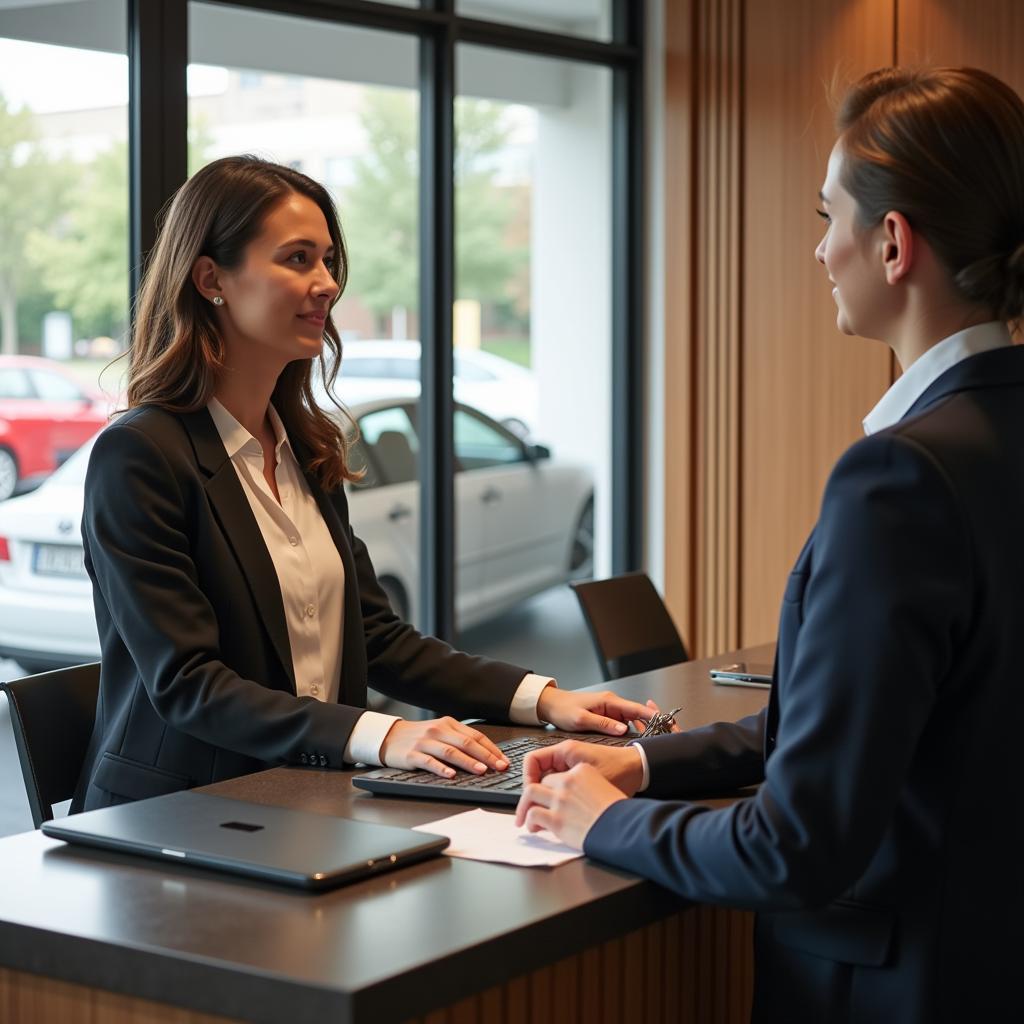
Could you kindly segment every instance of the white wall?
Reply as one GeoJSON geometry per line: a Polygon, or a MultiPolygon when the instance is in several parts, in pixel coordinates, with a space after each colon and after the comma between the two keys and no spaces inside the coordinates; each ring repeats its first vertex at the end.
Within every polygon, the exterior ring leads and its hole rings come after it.
{"type": "Polygon", "coordinates": [[[611,437],[615,426],[611,420],[611,144],[610,139],[611,73],[605,68],[565,66],[571,102],[564,108],[540,108],[533,195],[531,284],[533,365],[538,377],[540,404],[538,435],[553,445],[556,455],[590,464],[595,478],[596,575],[606,575],[610,570],[611,483],[611,437]]]}

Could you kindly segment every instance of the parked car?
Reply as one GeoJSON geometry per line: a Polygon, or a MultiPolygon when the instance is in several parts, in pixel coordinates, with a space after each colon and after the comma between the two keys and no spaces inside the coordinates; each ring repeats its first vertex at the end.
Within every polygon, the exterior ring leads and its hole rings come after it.
{"type": "MultiPolygon", "coordinates": [[[[552,458],[546,447],[527,443],[479,411],[459,404],[455,412],[456,481],[456,587],[458,624],[464,628],[504,611],[522,599],[572,577],[587,575],[593,570],[593,485],[589,469],[552,458]]],[[[35,491],[0,504],[0,658],[11,658],[29,672],[87,661],[100,656],[90,582],[84,570],[80,530],[85,475],[92,444],[90,440],[35,491]]],[[[367,473],[349,492],[352,524],[368,547],[378,575],[398,614],[416,620],[418,585],[418,509],[416,401],[384,399],[351,408],[362,434],[354,457],[367,473]]]]}
{"type": "MultiPolygon", "coordinates": [[[[538,403],[536,381],[533,372],[495,354],[475,349],[457,348],[454,352],[454,399],[476,408],[525,439],[536,427],[538,403]]],[[[418,397],[420,387],[420,345],[418,341],[367,340],[347,342],[344,346],[340,373],[335,385],[335,393],[346,406],[380,398],[418,397]]]]}
{"type": "Polygon", "coordinates": [[[50,360],[24,356],[0,356],[0,502],[18,491],[30,488],[50,474],[77,449],[102,428],[108,418],[108,403],[99,391],[85,388],[60,364],[50,360]]]}

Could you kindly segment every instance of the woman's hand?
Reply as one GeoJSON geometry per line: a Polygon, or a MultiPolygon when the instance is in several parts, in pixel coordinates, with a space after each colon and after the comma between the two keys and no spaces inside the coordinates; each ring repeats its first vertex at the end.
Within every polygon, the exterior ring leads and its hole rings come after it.
{"type": "Polygon", "coordinates": [[[450,779],[455,773],[451,766],[475,774],[482,774],[489,768],[499,771],[507,770],[508,762],[497,746],[482,733],[450,717],[424,721],[395,721],[380,747],[380,761],[385,766],[409,769],[423,769],[450,779]]]}
{"type": "Polygon", "coordinates": [[[569,772],[578,765],[587,765],[599,772],[602,777],[613,785],[625,796],[632,796],[639,790],[643,780],[643,764],[641,755],[635,746],[611,747],[593,743],[577,741],[566,741],[549,747],[542,747],[528,753],[523,764],[523,777],[524,789],[553,775],[569,772]]]}
{"type": "Polygon", "coordinates": [[[550,684],[541,693],[537,706],[538,717],[564,731],[587,732],[598,732],[616,735],[625,733],[631,720],[641,732],[645,724],[659,709],[655,703],[649,700],[646,705],[620,697],[611,691],[591,692],[561,690],[550,684]]]}
{"type": "MultiPolygon", "coordinates": [[[[546,830],[551,832],[563,843],[582,850],[587,833],[604,811],[613,804],[627,798],[622,790],[611,783],[594,764],[578,763],[567,771],[558,772],[544,776],[543,782],[533,782],[526,785],[516,811],[516,825],[526,827],[531,832],[546,830]]],[[[589,745],[573,743],[565,745],[584,746],[589,745]]],[[[639,754],[633,751],[633,756],[639,759],[639,754]]]]}

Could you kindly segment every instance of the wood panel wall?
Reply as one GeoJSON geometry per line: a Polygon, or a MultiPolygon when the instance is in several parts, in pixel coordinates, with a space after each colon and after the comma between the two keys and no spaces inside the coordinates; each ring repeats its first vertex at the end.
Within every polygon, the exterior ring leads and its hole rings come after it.
{"type": "Polygon", "coordinates": [[[667,118],[666,153],[670,219],[666,236],[666,264],[677,269],[666,281],[667,381],[673,382],[666,395],[667,459],[666,597],[692,651],[716,651],[731,646],[738,633],[739,481],[740,292],[742,137],[742,25],[744,0],[696,0],[692,3],[668,4],[666,83],[667,118]]]}
{"type": "Polygon", "coordinates": [[[970,64],[991,70],[1024,94],[1024,2],[1007,0],[669,0],[665,4],[666,304],[665,586],[668,604],[697,656],[773,639],[784,581],[814,520],[827,474],[841,452],[861,434],[861,421],[893,379],[892,359],[885,345],[839,334],[828,279],[812,255],[823,227],[813,211],[835,133],[828,95],[873,68],[893,63],[970,64]]]}

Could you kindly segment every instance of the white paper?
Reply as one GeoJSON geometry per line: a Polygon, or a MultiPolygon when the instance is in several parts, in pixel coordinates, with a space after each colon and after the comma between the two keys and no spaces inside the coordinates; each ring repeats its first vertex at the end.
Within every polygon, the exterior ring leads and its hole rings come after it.
{"type": "Polygon", "coordinates": [[[418,831],[447,836],[451,845],[443,852],[449,855],[483,861],[511,864],[521,866],[556,866],[583,856],[581,851],[561,843],[548,831],[530,834],[525,828],[516,828],[514,815],[475,809],[414,827],[418,831]]]}

